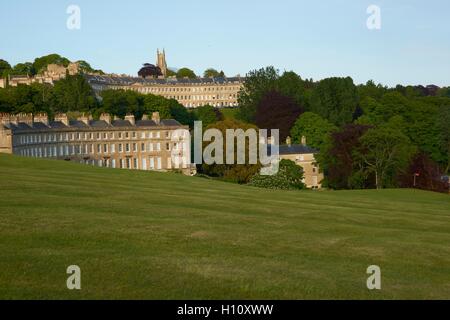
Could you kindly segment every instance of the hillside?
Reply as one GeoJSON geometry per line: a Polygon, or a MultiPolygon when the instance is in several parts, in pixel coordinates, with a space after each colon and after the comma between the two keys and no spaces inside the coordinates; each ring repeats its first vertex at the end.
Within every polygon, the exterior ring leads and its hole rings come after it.
{"type": "Polygon", "coordinates": [[[450,298],[450,196],[413,190],[376,190],[329,192],[301,192],[269,191],[181,175],[96,168],[59,161],[28,159],[0,154],[0,299],[22,298],[46,299],[53,298],[86,299],[136,298],[153,299],[239,299],[368,298],[372,299],[450,298]],[[382,291],[373,292],[366,289],[366,268],[373,264],[380,265],[382,272],[382,291]],[[73,292],[66,288],[66,267],[73,264],[81,266],[83,290],[73,292]]]}

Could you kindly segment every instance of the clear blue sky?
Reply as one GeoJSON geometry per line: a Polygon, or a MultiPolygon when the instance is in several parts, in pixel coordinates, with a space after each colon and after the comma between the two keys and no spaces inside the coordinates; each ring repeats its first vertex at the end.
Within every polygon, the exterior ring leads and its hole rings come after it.
{"type": "Polygon", "coordinates": [[[131,0],[125,1],[103,0],[16,0],[12,1],[2,0],[0,4],[0,57],[14,64],[27,61],[49,53],[58,53],[72,60],[84,59],[94,67],[109,72],[135,74],[143,62],[155,63],[156,48],[165,48],[169,67],[188,66],[199,74],[209,66],[224,70],[227,75],[244,74],[252,69],[273,65],[281,70],[293,70],[305,78],[321,79],[332,76],[351,76],[357,84],[372,79],[387,85],[404,84],[425,84],[450,85],[450,1],[446,0],[329,0],[325,1],[281,0],[274,1],[258,0],[131,0]],[[72,3],[81,8],[81,30],[71,31],[66,28],[67,8],[72,3]],[[382,21],[381,30],[367,30],[367,7],[372,4],[380,6],[382,21]]]}

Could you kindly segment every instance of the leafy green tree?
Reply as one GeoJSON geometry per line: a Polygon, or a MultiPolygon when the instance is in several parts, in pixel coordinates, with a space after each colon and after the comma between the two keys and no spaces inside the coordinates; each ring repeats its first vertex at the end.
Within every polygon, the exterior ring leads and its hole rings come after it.
{"type": "Polygon", "coordinates": [[[330,134],[338,128],[325,119],[314,113],[310,112],[305,112],[298,118],[291,130],[291,137],[294,143],[301,143],[302,137],[306,137],[307,143],[310,147],[316,148],[320,150],[326,142],[330,139],[330,134]]]}
{"type": "Polygon", "coordinates": [[[166,76],[169,77],[176,77],[177,75],[178,74],[174,71],[170,69],[167,69],[167,72],[166,76]]]}
{"type": "Polygon", "coordinates": [[[93,89],[82,75],[76,75],[72,76],[68,76],[64,79],[55,82],[53,90],[53,96],[52,107],[55,112],[62,112],[75,111],[88,112],[93,110],[98,107],[98,104],[93,89]]]}
{"type": "Polygon", "coordinates": [[[197,78],[197,77],[193,70],[192,70],[188,68],[183,68],[179,69],[176,75],[177,78],[180,79],[186,78],[193,79],[197,78]]]}
{"type": "Polygon", "coordinates": [[[134,114],[138,118],[142,117],[143,113],[148,113],[152,111],[161,111],[159,110],[147,110],[144,104],[144,96],[134,91],[128,90],[106,90],[101,93],[102,97],[102,108],[105,112],[110,113],[123,119],[127,114],[134,114]]]}
{"type": "Polygon", "coordinates": [[[317,85],[312,94],[310,104],[310,111],[318,114],[332,123],[338,126],[340,126],[351,123],[353,119],[353,115],[357,107],[359,99],[357,90],[351,78],[347,77],[348,78],[328,78],[320,81],[317,85]]]}
{"type": "MultiPolygon", "coordinates": [[[[239,183],[241,184],[246,183],[260,170],[260,164],[249,164],[248,153],[249,155],[249,145],[247,140],[245,149],[246,155],[246,164],[210,164],[212,165],[204,164],[198,166],[198,172],[212,177],[216,177],[227,181],[239,183]]],[[[207,127],[207,129],[218,129],[222,134],[225,142],[227,129],[241,129],[245,131],[251,128],[257,130],[256,126],[233,119],[226,119],[226,120],[217,122],[207,127]]],[[[237,139],[235,139],[235,159],[237,159],[237,139]]],[[[226,156],[225,144],[224,142],[223,156],[226,156]]],[[[209,143],[204,143],[205,148],[209,143]]]]}
{"type": "Polygon", "coordinates": [[[66,67],[68,66],[70,62],[68,59],[57,54],[52,54],[44,56],[35,59],[33,65],[33,70],[37,73],[42,73],[49,64],[57,64],[66,67]]]}
{"type": "Polygon", "coordinates": [[[270,66],[262,69],[250,71],[246,76],[246,80],[238,96],[238,103],[240,107],[236,117],[245,122],[254,123],[258,104],[259,104],[262,99],[268,92],[276,89],[276,82],[279,77],[278,72],[274,67],[270,66]]]}
{"type": "Polygon", "coordinates": [[[251,186],[263,188],[272,189],[293,190],[304,189],[305,187],[303,180],[304,173],[302,167],[298,166],[294,161],[282,159],[279,164],[279,171],[274,175],[263,175],[257,174],[253,176],[250,180],[249,185],[251,186]]]}
{"type": "Polygon", "coordinates": [[[375,177],[375,183],[377,190],[389,184],[391,178],[403,170],[408,166],[409,162],[416,151],[415,147],[411,145],[409,138],[398,129],[386,126],[370,129],[360,138],[361,147],[359,150],[355,150],[357,159],[360,159],[363,173],[367,176],[373,173],[375,177]]]}
{"type": "Polygon", "coordinates": [[[202,121],[204,129],[210,125],[223,120],[223,116],[220,111],[212,106],[208,105],[207,105],[196,108],[194,112],[196,119],[202,121]]]}
{"type": "Polygon", "coordinates": [[[11,71],[11,66],[6,60],[0,59],[0,77],[5,76],[11,71]]]}
{"type": "Polygon", "coordinates": [[[252,71],[248,73],[243,87],[238,96],[239,110],[237,114],[237,118],[247,122],[255,123],[257,117],[259,113],[257,109],[263,99],[271,92],[275,91],[288,98],[298,105],[300,105],[304,108],[307,108],[309,100],[305,82],[294,72],[285,72],[280,76],[278,70],[271,66],[261,69],[252,71]]]}
{"type": "Polygon", "coordinates": [[[381,99],[384,94],[388,92],[388,88],[387,87],[380,84],[376,85],[374,81],[373,80],[369,80],[365,85],[359,85],[358,88],[358,92],[361,99],[361,100],[365,98],[371,98],[377,100],[381,99]]]}
{"type": "Polygon", "coordinates": [[[20,63],[15,65],[11,71],[11,74],[14,75],[29,75],[31,76],[35,74],[35,70],[33,64],[29,62],[25,62],[27,63],[20,63]]]}
{"type": "Polygon", "coordinates": [[[438,120],[438,127],[440,131],[440,136],[439,134],[440,142],[440,147],[442,151],[442,154],[446,155],[446,163],[444,160],[443,163],[445,164],[445,168],[444,172],[448,174],[450,169],[450,104],[448,105],[441,105],[439,109],[438,120]]]}
{"type": "Polygon", "coordinates": [[[206,70],[205,69],[203,76],[203,77],[208,78],[212,78],[219,77],[220,75],[220,74],[216,69],[210,68],[206,70]]]}

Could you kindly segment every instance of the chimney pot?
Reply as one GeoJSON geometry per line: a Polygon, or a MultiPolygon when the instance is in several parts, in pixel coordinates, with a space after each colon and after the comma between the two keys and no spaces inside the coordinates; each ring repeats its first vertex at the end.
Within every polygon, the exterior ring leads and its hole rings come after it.
{"type": "Polygon", "coordinates": [[[133,125],[135,125],[135,119],[134,115],[130,114],[129,114],[125,116],[125,120],[127,120],[133,125]]]}
{"type": "Polygon", "coordinates": [[[160,123],[160,116],[159,112],[153,112],[152,115],[152,119],[158,126],[160,123]]]}
{"type": "Polygon", "coordinates": [[[301,140],[301,144],[304,146],[306,146],[306,137],[304,136],[302,136],[301,140]]]}

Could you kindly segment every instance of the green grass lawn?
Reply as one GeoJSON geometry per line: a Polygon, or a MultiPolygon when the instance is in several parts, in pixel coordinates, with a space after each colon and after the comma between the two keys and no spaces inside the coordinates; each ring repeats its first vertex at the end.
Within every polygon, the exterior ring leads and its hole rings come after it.
{"type": "Polygon", "coordinates": [[[270,191],[182,175],[97,168],[60,161],[28,159],[0,154],[0,298],[49,299],[58,298],[81,299],[307,299],[375,299],[450,298],[450,196],[413,190],[293,192],[270,191]],[[382,290],[374,292],[366,289],[367,267],[372,264],[379,265],[382,271],[382,290]],[[69,291],[66,287],[66,268],[70,265],[80,265],[82,291],[69,291]]]}

